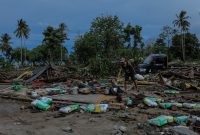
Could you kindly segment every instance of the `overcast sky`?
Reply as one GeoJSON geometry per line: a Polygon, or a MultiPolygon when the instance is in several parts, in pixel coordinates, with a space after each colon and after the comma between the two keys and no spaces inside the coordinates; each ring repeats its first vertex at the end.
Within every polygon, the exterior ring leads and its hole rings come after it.
{"type": "Polygon", "coordinates": [[[27,46],[31,49],[40,44],[43,38],[42,33],[45,28],[49,25],[57,27],[63,21],[69,28],[69,35],[70,41],[66,41],[66,45],[70,51],[74,41],[77,34],[82,34],[89,30],[90,24],[91,21],[98,16],[102,15],[118,15],[121,21],[126,25],[129,21],[134,25],[141,25],[143,28],[142,35],[146,41],[147,39],[157,37],[161,30],[163,25],[168,25],[173,26],[172,23],[176,16],[174,16],[182,10],[186,10],[191,18],[190,20],[191,24],[190,32],[197,34],[200,39],[200,0],[0,0],[0,34],[7,33],[12,36],[13,47],[17,47],[20,45],[20,41],[14,37],[13,32],[17,24],[17,20],[22,19],[26,20],[31,29],[31,33],[30,37],[27,42],[27,46]]]}

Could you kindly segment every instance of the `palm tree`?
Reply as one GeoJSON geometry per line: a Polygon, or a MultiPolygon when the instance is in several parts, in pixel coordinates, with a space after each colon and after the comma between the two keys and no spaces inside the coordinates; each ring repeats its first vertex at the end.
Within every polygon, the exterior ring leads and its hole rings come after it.
{"type": "Polygon", "coordinates": [[[189,30],[190,24],[190,22],[188,22],[188,19],[191,17],[187,16],[187,12],[182,10],[179,15],[176,15],[177,19],[173,21],[174,26],[178,26],[179,29],[180,27],[181,33],[181,38],[182,36],[181,41],[182,54],[182,58],[184,62],[185,60],[185,33],[189,30]]]}
{"type": "MultiPolygon", "coordinates": [[[[23,54],[22,50],[23,38],[25,42],[25,39],[28,39],[29,37],[30,28],[29,27],[26,23],[27,22],[22,19],[21,19],[19,20],[18,21],[17,29],[14,31],[14,33],[16,36],[16,37],[21,39],[21,65],[23,65],[23,55],[22,52],[23,54]]],[[[25,62],[26,60],[26,50],[25,52],[25,62]]],[[[24,45],[25,47],[25,43],[24,41],[24,45]]]]}
{"type": "Polygon", "coordinates": [[[61,43],[61,63],[62,65],[63,57],[63,43],[64,43],[67,38],[68,40],[67,35],[65,31],[67,30],[67,25],[66,27],[65,23],[61,23],[59,26],[60,35],[61,43]]]}
{"type": "Polygon", "coordinates": [[[4,34],[0,37],[0,48],[2,52],[5,56],[8,60],[11,54],[12,49],[10,39],[11,41],[11,37],[6,33],[4,34]]]}

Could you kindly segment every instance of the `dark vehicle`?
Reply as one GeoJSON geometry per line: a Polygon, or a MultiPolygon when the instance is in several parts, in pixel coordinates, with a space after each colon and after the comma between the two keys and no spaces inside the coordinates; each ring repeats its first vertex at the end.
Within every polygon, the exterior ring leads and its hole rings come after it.
{"type": "Polygon", "coordinates": [[[145,59],[143,63],[138,65],[137,70],[137,72],[141,74],[145,74],[151,72],[155,72],[159,70],[167,68],[168,64],[168,59],[167,55],[163,54],[152,54],[150,55],[145,59]]]}

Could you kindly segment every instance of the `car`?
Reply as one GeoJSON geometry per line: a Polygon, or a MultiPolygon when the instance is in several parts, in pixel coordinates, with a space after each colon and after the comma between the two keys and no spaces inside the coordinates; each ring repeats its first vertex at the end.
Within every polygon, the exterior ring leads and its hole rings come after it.
{"type": "Polygon", "coordinates": [[[138,65],[136,69],[136,72],[140,74],[146,74],[150,72],[156,72],[160,70],[165,69],[168,67],[168,58],[166,54],[151,54],[147,57],[146,58],[143,63],[138,65]]]}

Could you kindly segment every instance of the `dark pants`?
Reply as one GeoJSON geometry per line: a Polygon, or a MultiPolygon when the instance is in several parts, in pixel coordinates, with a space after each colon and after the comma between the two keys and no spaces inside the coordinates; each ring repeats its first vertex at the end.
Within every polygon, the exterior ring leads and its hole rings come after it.
{"type": "Polygon", "coordinates": [[[133,82],[134,81],[137,80],[135,78],[135,74],[133,73],[125,73],[125,81],[128,81],[129,80],[129,76],[133,82]]]}

